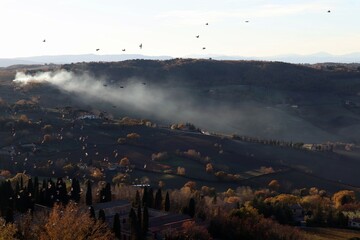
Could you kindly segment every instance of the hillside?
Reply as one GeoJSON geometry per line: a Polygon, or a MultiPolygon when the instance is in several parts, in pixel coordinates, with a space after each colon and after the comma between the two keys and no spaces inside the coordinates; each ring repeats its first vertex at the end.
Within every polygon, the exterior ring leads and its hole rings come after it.
{"type": "MultiPolygon", "coordinates": [[[[332,142],[345,142],[360,143],[360,74],[357,67],[352,65],[317,64],[305,66],[277,62],[200,60],[192,59],[174,59],[165,61],[151,60],[133,60],[108,63],[103,62],[81,63],[65,65],[46,65],[42,71],[37,67],[29,68],[20,68],[31,74],[54,69],[66,69],[73,80],[55,86],[37,85],[31,88],[24,88],[28,95],[42,96],[43,103],[50,107],[76,104],[98,107],[118,117],[126,115],[141,118],[148,118],[164,124],[179,122],[190,122],[201,128],[220,133],[246,135],[263,138],[313,143],[332,142]],[[80,86],[70,89],[70,82],[80,86]]],[[[1,71],[7,75],[7,84],[12,84],[16,69],[11,68],[1,71]]],[[[11,90],[12,94],[8,99],[16,98],[21,100],[20,92],[11,90]]],[[[4,100],[9,90],[4,90],[4,100]]]]}
{"type": "MultiPolygon", "coordinates": [[[[360,82],[358,70],[324,70],[303,66],[274,62],[244,62],[180,59],[165,61],[138,60],[108,63],[80,63],[60,66],[54,65],[1,69],[2,129],[2,146],[5,152],[8,147],[32,143],[43,145],[37,156],[36,168],[26,167],[30,160],[22,166],[11,167],[5,157],[1,166],[16,171],[24,170],[41,175],[47,174],[49,156],[60,159],[70,167],[84,160],[84,143],[78,140],[86,136],[89,145],[87,155],[99,154],[97,168],[102,169],[108,167],[101,159],[112,159],[109,164],[119,163],[119,157],[129,157],[135,168],[130,179],[139,179],[145,174],[153,183],[163,179],[171,186],[178,187],[191,179],[222,189],[241,183],[256,187],[264,186],[273,178],[283,179],[286,188],[310,187],[313,182],[331,192],[344,188],[349,188],[358,191],[360,183],[356,177],[359,155],[358,149],[360,125],[359,99],[357,86],[360,82]],[[40,82],[25,84],[12,82],[18,70],[32,75],[52,70],[54,75],[39,75],[40,82]],[[170,129],[170,123],[193,123],[200,131],[178,131],[170,129]],[[141,119],[149,119],[160,127],[151,128],[144,126],[148,120],[128,126],[125,116],[141,119]],[[140,134],[139,140],[118,145],[117,140],[133,132],[140,134]],[[152,154],[167,152],[169,159],[159,163],[151,162],[152,154]],[[206,156],[210,159],[218,175],[205,174],[206,156]],[[50,136],[53,141],[41,143],[46,133],[43,129],[47,124],[52,126],[50,136]],[[184,155],[189,149],[202,155],[190,161],[184,155]],[[77,118],[87,114],[97,116],[98,120],[78,120],[77,118]],[[186,167],[186,176],[176,173],[179,166],[186,167]],[[23,114],[32,124],[17,122],[23,114]],[[308,146],[312,151],[282,146],[308,146]],[[115,151],[121,153],[118,158],[110,157],[110,153],[115,151]],[[312,82],[326,82],[325,89],[312,82]],[[10,125],[19,126],[17,133],[12,132],[10,125]],[[219,177],[224,180],[226,184],[219,183],[219,177]],[[233,133],[241,137],[232,139],[233,133]],[[353,87],[349,87],[348,82],[354,83],[353,87]],[[57,73],[64,68],[67,72],[57,73]],[[44,83],[42,78],[50,78],[44,83]],[[329,145],[333,150],[325,150],[329,145]]],[[[115,174],[109,170],[104,177],[111,182],[115,174]]],[[[63,167],[59,165],[53,171],[65,174],[63,167]]],[[[73,174],[84,175],[92,173],[75,170],[73,174]]],[[[17,161],[23,162],[23,155],[17,161]]]]}

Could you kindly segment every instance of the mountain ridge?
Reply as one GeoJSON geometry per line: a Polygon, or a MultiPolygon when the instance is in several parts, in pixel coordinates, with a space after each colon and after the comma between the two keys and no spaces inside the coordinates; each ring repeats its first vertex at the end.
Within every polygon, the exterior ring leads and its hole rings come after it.
{"type": "MultiPolygon", "coordinates": [[[[173,59],[174,57],[165,55],[153,56],[138,54],[108,54],[104,55],[90,54],[65,54],[63,55],[49,55],[25,57],[9,58],[0,58],[0,67],[7,67],[12,65],[27,64],[67,64],[77,62],[96,62],[101,61],[108,62],[130,60],[137,59],[164,60],[173,59]]],[[[206,59],[210,58],[216,60],[249,60],[272,61],[277,61],[298,64],[311,64],[332,62],[335,63],[360,63],[360,52],[348,53],[350,54],[335,55],[324,52],[315,53],[306,55],[296,54],[288,54],[272,56],[261,57],[220,55],[216,54],[187,55],[183,58],[202,58],[206,59]]]]}

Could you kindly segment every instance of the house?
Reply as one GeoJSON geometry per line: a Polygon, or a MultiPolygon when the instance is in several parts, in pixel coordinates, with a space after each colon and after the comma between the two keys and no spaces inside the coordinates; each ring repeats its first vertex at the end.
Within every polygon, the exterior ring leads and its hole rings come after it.
{"type": "Polygon", "coordinates": [[[127,219],[131,208],[132,207],[130,202],[126,200],[117,200],[115,201],[101,203],[97,203],[93,205],[94,210],[97,217],[100,209],[104,210],[106,218],[107,217],[115,217],[113,216],[117,213],[119,214],[121,218],[126,216],[127,219]]]}
{"type": "Polygon", "coordinates": [[[348,226],[348,227],[355,228],[359,228],[360,230],[360,218],[352,218],[354,219],[349,219],[348,226]]]}
{"type": "Polygon", "coordinates": [[[290,208],[292,212],[293,216],[293,220],[296,222],[300,222],[300,224],[303,220],[304,222],[304,210],[300,204],[294,204],[290,206],[290,208]]]}
{"type": "Polygon", "coordinates": [[[180,230],[182,229],[183,223],[193,221],[193,220],[190,216],[182,214],[171,213],[157,210],[153,209],[149,209],[149,233],[156,239],[161,236],[161,232],[164,231],[175,231],[180,230]]]}

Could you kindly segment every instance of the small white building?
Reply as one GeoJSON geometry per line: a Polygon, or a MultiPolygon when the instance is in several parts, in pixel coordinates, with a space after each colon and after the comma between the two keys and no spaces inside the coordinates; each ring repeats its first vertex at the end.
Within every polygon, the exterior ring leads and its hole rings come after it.
{"type": "Polygon", "coordinates": [[[354,219],[349,219],[348,226],[348,227],[355,228],[359,228],[360,230],[360,218],[352,218],[354,219]]]}

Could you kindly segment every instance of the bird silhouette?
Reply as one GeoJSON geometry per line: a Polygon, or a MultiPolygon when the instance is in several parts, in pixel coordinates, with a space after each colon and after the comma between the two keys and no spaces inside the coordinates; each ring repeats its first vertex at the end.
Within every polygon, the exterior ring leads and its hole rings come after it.
{"type": "Polygon", "coordinates": [[[246,20],[245,22],[248,23],[250,21],[246,20]]]}
{"type": "Polygon", "coordinates": [[[199,35],[197,35],[196,38],[199,38],[199,35]]]}
{"type": "Polygon", "coordinates": [[[332,11],[328,10],[327,12],[330,13],[332,11]]]}
{"type": "Polygon", "coordinates": [[[202,49],[205,50],[207,48],[203,47],[202,49]]]}
{"type": "Polygon", "coordinates": [[[122,49],[122,51],[126,51],[126,49],[122,49]]]}
{"type": "Polygon", "coordinates": [[[96,51],[99,51],[101,49],[97,48],[96,51]]]}
{"type": "Polygon", "coordinates": [[[45,38],[43,41],[44,42],[46,42],[45,38]]]}
{"type": "Polygon", "coordinates": [[[204,24],[207,25],[208,25],[208,23],[204,24]]]}
{"type": "Polygon", "coordinates": [[[142,43],[139,45],[140,49],[142,49],[142,43]]]}

